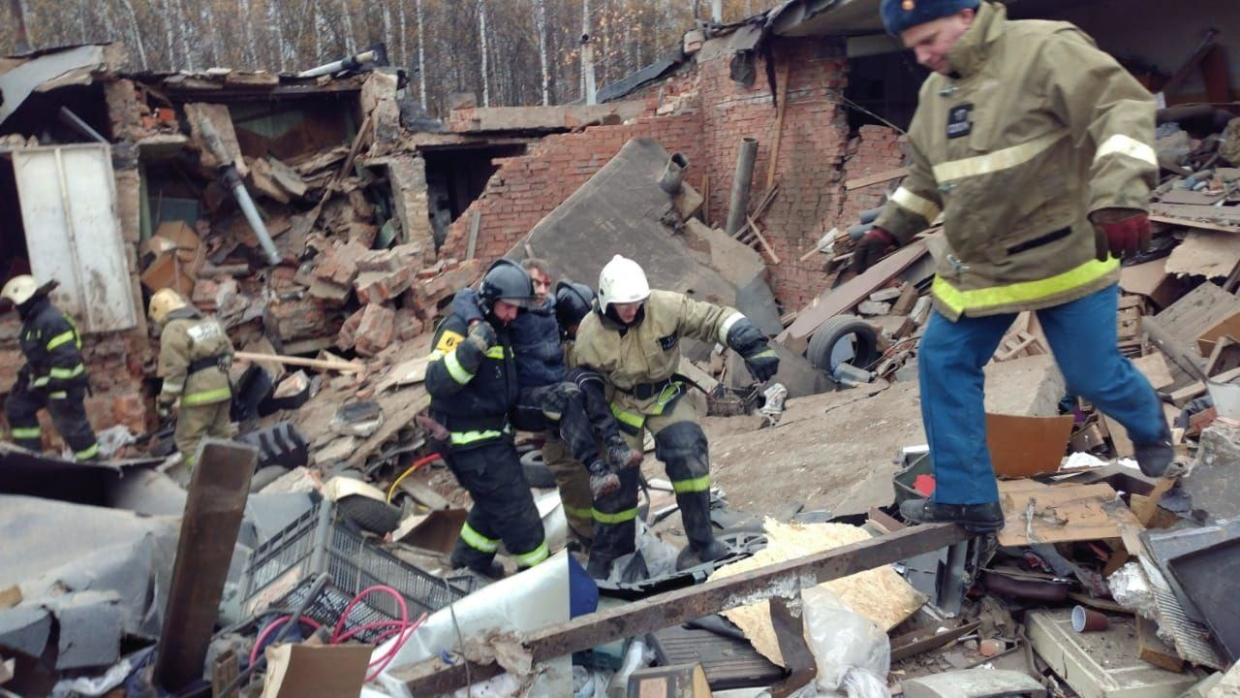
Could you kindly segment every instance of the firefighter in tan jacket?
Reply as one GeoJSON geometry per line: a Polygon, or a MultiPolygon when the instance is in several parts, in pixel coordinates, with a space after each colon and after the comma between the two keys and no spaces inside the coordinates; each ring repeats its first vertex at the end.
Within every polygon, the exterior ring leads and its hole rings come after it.
{"type": "Polygon", "coordinates": [[[932,290],[934,309],[920,344],[919,363],[922,413],[935,469],[936,489],[931,499],[906,502],[901,512],[912,521],[955,521],[979,533],[999,529],[1003,521],[985,434],[982,372],[1018,311],[1036,311],[1071,393],[1089,400],[1126,427],[1144,473],[1163,475],[1174,457],[1160,405],[1147,380],[1118,352],[1115,320],[1120,259],[1149,246],[1148,196],[1157,175],[1153,98],[1132,76],[1073,25],[1062,22],[1007,20],[1004,6],[980,0],[882,0],[881,11],[885,27],[915,53],[918,62],[933,71],[920,90],[919,104],[909,130],[910,173],[856,249],[855,262],[860,273],[893,246],[904,245],[941,215],[949,248],[940,260],[932,290]]]}
{"type": "MultiPolygon", "coordinates": [[[[682,567],[720,558],[727,552],[714,538],[709,515],[710,487],[708,444],[692,406],[682,399],[688,387],[676,373],[680,362],[680,337],[723,343],[740,354],[757,380],[767,381],[777,372],[779,360],[768,345],[768,339],[746,316],[733,309],[692,300],[680,293],[650,290],[644,271],[636,262],[617,255],[604,267],[600,275],[597,307],[581,321],[573,351],[575,364],[601,374],[610,388],[612,411],[632,449],[644,449],[644,431],[649,430],[654,438],[657,458],[664,463],[675,492],[691,554],[681,557],[682,567]]],[[[594,500],[595,535],[587,571],[596,578],[609,578],[614,559],[635,550],[635,521],[637,514],[638,468],[620,469],[621,487],[617,492],[594,500]]]]}
{"type": "Polygon", "coordinates": [[[172,413],[176,415],[175,443],[185,462],[192,468],[197,461],[199,443],[206,437],[226,439],[233,436],[230,418],[231,390],[227,371],[233,352],[233,347],[224,329],[216,319],[205,317],[173,289],[162,289],[152,296],[149,308],[150,321],[161,327],[159,367],[158,375],[164,379],[158,401],[161,417],[172,413]]]}

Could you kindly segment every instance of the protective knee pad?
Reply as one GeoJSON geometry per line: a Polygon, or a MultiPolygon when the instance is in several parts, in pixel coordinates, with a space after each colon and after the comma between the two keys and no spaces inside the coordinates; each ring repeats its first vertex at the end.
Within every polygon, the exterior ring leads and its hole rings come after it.
{"type": "Polygon", "coordinates": [[[656,457],[668,466],[669,472],[674,478],[689,477],[697,477],[707,474],[709,470],[708,442],[702,429],[696,422],[686,421],[670,425],[655,435],[656,457]],[[671,469],[683,469],[684,473],[670,473],[671,469]]]}

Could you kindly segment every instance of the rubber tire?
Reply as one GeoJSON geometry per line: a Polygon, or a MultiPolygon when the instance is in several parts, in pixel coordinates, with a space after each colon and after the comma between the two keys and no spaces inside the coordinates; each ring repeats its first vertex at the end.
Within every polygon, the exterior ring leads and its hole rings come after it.
{"type": "Polygon", "coordinates": [[[257,493],[290,471],[290,469],[280,466],[269,466],[258,469],[252,477],[250,489],[250,493],[257,493]]]}
{"type": "Polygon", "coordinates": [[[369,497],[358,495],[352,495],[340,499],[336,501],[339,512],[363,530],[380,535],[390,533],[399,527],[402,513],[401,509],[369,497]]]}
{"type": "Polygon", "coordinates": [[[528,452],[521,456],[521,464],[528,483],[531,487],[543,489],[557,488],[555,477],[545,463],[541,451],[536,449],[528,452]]]}
{"type": "Polygon", "coordinates": [[[851,335],[856,335],[855,355],[850,364],[867,370],[881,359],[881,353],[878,349],[876,329],[866,321],[854,315],[839,315],[829,319],[814,332],[809,343],[806,354],[807,359],[816,367],[831,375],[830,357],[837,343],[851,335]]]}

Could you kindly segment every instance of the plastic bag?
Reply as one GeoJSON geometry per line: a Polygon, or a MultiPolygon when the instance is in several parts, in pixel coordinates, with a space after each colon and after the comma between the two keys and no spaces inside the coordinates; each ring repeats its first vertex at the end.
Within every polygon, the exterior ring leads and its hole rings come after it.
{"type": "Polygon", "coordinates": [[[813,688],[814,692],[793,694],[799,697],[844,695],[850,698],[891,698],[885,681],[890,667],[890,644],[887,634],[872,622],[849,609],[828,587],[822,585],[801,591],[808,645],[819,667],[816,681],[805,689],[813,688]]]}

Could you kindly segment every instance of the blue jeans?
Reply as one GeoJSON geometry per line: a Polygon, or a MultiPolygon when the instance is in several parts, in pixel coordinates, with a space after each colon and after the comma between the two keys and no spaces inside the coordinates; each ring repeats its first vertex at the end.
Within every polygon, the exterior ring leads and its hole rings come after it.
{"type": "MultiPolygon", "coordinates": [[[[945,504],[977,504],[997,502],[999,497],[986,437],[983,366],[990,360],[1016,315],[1009,314],[981,317],[962,317],[954,323],[937,312],[933,312],[919,346],[918,361],[922,416],[935,469],[936,489],[932,499],[945,504]]],[[[1037,316],[1071,394],[1085,398],[1127,429],[1130,439],[1137,444],[1152,444],[1165,436],[1166,424],[1159,400],[1146,378],[1117,350],[1117,286],[1111,286],[1077,300],[1037,311],[1037,316]]]]}

